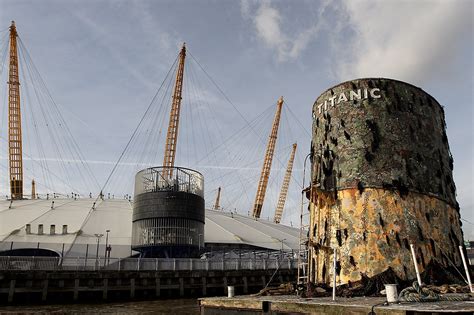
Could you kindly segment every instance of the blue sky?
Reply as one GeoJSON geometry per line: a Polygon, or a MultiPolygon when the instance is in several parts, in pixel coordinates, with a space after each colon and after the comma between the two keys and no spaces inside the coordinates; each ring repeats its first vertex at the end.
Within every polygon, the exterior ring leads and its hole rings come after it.
{"type": "MultiPolygon", "coordinates": [[[[190,53],[195,57],[240,112],[242,117],[211,82],[206,82],[198,93],[205,101],[202,106],[202,119],[214,116],[216,122],[202,125],[215,138],[205,145],[206,136],[195,139],[192,132],[182,131],[180,163],[185,164],[197,162],[183,143],[196,142],[211,149],[246,125],[250,131],[238,141],[229,141],[226,150],[249,151],[247,160],[241,159],[230,166],[225,157],[215,156],[213,168],[248,165],[252,172],[236,176],[241,186],[257,181],[261,161],[251,162],[262,155],[273,112],[265,111],[283,94],[289,109],[287,127],[301,124],[310,130],[312,103],[322,91],[342,81],[363,77],[387,77],[401,80],[417,85],[435,97],[445,108],[449,140],[455,163],[454,173],[461,210],[466,238],[474,239],[473,159],[474,155],[473,98],[473,1],[229,1],[66,1],[0,0],[0,31],[7,29],[12,19],[16,21],[20,36],[65,118],[86,160],[94,161],[91,166],[99,184],[103,183],[177,55],[182,42],[186,42],[190,53]],[[246,124],[263,112],[266,122],[250,126],[246,124]]],[[[279,160],[273,164],[281,178],[275,180],[271,195],[275,200],[292,141],[298,141],[299,147],[296,170],[301,170],[303,157],[309,152],[309,136],[300,127],[294,127],[292,132],[286,131],[285,143],[278,143],[279,160]]],[[[282,222],[297,222],[299,197],[298,184],[291,184],[288,210],[282,222]]],[[[230,188],[226,207],[250,208],[254,193],[241,199],[231,197],[230,188]]],[[[222,175],[213,173],[206,189],[212,195],[218,184],[212,180],[222,175]]],[[[134,173],[130,170],[116,182],[126,181],[134,173]]],[[[272,207],[268,205],[263,216],[272,216],[272,207]]],[[[163,142],[152,144],[162,151],[163,142]]],[[[128,162],[135,163],[133,155],[127,155],[128,162]]],[[[189,126],[193,121],[188,118],[182,125],[189,126]]],[[[54,158],[53,152],[46,152],[45,157],[54,158]]],[[[147,163],[161,164],[161,154],[159,159],[147,163]]],[[[189,111],[189,117],[196,117],[196,112],[189,111]]],[[[212,164],[210,159],[199,165],[212,164]]],[[[201,69],[195,64],[196,74],[201,69]]],[[[0,175],[6,176],[4,167],[0,175]]],[[[238,188],[231,193],[240,194],[238,188]]]]}

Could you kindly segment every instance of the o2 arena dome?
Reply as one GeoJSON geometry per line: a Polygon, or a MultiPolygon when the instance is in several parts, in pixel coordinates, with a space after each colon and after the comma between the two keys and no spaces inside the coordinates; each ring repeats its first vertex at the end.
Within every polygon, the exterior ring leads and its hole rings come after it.
{"type": "MultiPolygon", "coordinates": [[[[0,245],[0,255],[6,256],[33,255],[75,257],[88,255],[94,255],[98,245],[99,257],[104,254],[106,244],[111,247],[110,257],[121,258],[139,255],[139,252],[132,250],[132,223],[133,201],[127,199],[103,198],[96,200],[92,198],[58,198],[26,200],[0,200],[0,237],[2,241],[0,245]]],[[[262,219],[256,219],[235,213],[206,209],[205,214],[204,237],[198,244],[202,253],[211,252],[244,250],[259,251],[292,250],[297,251],[299,246],[299,229],[275,223],[262,219]]]]}

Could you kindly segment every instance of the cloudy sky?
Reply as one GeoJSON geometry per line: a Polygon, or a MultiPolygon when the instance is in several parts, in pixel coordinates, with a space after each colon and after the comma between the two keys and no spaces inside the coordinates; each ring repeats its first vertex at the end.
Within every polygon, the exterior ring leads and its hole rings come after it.
{"type": "MultiPolygon", "coordinates": [[[[208,144],[208,149],[226,143],[226,150],[235,145],[242,151],[242,143],[222,140],[244,128],[249,129],[256,141],[246,145],[263,147],[273,113],[271,107],[281,95],[285,96],[289,126],[302,126],[311,129],[311,105],[322,91],[342,81],[363,77],[387,77],[406,81],[422,88],[433,96],[445,107],[449,141],[455,161],[454,171],[466,238],[474,239],[473,159],[474,155],[473,70],[473,1],[467,1],[239,1],[66,1],[0,0],[0,34],[3,41],[11,19],[16,21],[20,37],[65,119],[86,160],[90,160],[99,187],[103,185],[131,135],[174,61],[181,45],[185,42],[194,59],[196,73],[205,68],[206,74],[196,74],[197,85],[209,75],[214,80],[195,93],[206,99],[203,116],[215,115],[216,124],[204,124],[216,138],[208,144]],[[265,119],[265,124],[251,123],[261,113],[265,119]]],[[[309,151],[309,138],[306,131],[299,131],[295,127],[286,144],[280,145],[282,159],[273,166],[283,169],[289,152],[287,148],[295,138],[299,145],[299,162],[309,151]]],[[[294,209],[284,216],[284,222],[296,221],[298,211],[294,209]]],[[[289,199],[298,200],[298,186],[293,184],[295,195],[289,199]]],[[[55,155],[47,150],[42,156],[53,159],[55,155]]],[[[218,184],[210,184],[205,188],[214,192],[218,184]]],[[[251,153],[256,156],[264,153],[262,149],[251,153]]],[[[226,165],[223,161],[219,168],[244,165],[226,165]]],[[[4,165],[0,173],[5,179],[6,169],[4,165]]],[[[51,112],[50,118],[55,122],[55,113],[51,112]]],[[[258,179],[257,162],[254,171],[258,179]]]]}

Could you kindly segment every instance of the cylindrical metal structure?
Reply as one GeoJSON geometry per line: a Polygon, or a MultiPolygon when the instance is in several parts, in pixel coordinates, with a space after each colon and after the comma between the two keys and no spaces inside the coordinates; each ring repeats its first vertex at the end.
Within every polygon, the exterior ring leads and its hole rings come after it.
{"type": "Polygon", "coordinates": [[[203,246],[205,217],[204,200],[204,180],[202,174],[189,168],[173,167],[172,172],[164,173],[165,167],[154,167],[145,169],[137,173],[135,180],[135,193],[133,209],[132,238],[132,248],[141,252],[141,257],[193,257],[199,255],[199,248],[203,246]],[[170,179],[169,173],[174,174],[170,179]]]}
{"type": "Polygon", "coordinates": [[[312,164],[312,182],[310,192],[309,270],[310,282],[331,284],[332,272],[331,264],[334,247],[338,252],[337,269],[338,283],[361,280],[361,273],[371,277],[391,268],[401,279],[414,279],[416,275],[411,260],[409,243],[415,245],[418,264],[422,272],[431,262],[450,267],[450,260],[457,265],[461,265],[461,259],[456,247],[463,243],[459,209],[455,196],[456,190],[452,175],[453,161],[448,145],[443,107],[435,99],[419,88],[403,82],[380,78],[370,78],[344,82],[329,89],[319,96],[313,107],[312,164]]]}

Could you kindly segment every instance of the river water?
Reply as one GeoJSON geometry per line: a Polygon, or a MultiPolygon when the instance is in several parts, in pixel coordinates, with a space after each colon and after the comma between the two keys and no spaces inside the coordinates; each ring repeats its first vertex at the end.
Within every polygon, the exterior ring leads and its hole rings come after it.
{"type": "Polygon", "coordinates": [[[79,314],[83,315],[88,314],[134,314],[138,315],[145,314],[170,314],[172,311],[172,315],[193,314],[200,314],[198,303],[197,299],[177,299],[175,300],[136,301],[130,302],[123,302],[96,304],[82,304],[50,305],[9,306],[0,307],[0,314],[79,314]]]}

